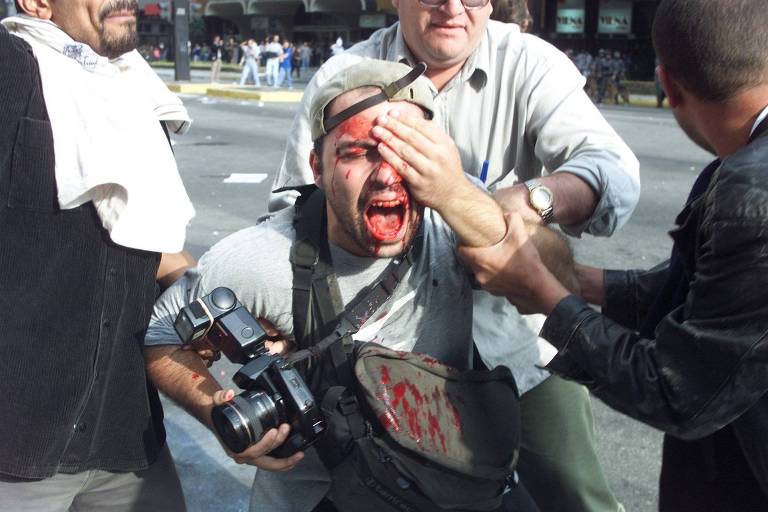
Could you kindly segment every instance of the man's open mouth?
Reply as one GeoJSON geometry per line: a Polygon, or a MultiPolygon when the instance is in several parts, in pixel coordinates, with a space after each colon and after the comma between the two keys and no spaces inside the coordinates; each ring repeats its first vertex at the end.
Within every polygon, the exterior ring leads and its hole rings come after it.
{"type": "Polygon", "coordinates": [[[369,202],[365,210],[364,215],[365,222],[373,238],[379,241],[395,240],[400,238],[402,232],[405,225],[406,218],[409,208],[409,196],[405,193],[401,193],[395,198],[384,200],[374,199],[369,202]]]}

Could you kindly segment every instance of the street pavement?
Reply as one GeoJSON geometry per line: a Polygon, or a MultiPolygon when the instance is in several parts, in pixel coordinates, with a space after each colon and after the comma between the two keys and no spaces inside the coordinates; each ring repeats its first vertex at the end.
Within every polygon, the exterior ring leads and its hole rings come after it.
{"type": "MultiPolygon", "coordinates": [[[[197,258],[211,245],[234,231],[253,224],[266,210],[266,203],[273,177],[279,165],[296,104],[280,104],[216,99],[203,96],[182,96],[195,121],[189,134],[172,139],[181,173],[197,211],[188,231],[188,248],[197,258]],[[230,183],[245,178],[252,183],[230,183]]],[[[609,122],[634,150],[641,162],[643,189],[640,203],[629,223],[612,238],[598,239],[587,235],[572,242],[576,256],[580,262],[611,268],[635,268],[648,267],[666,258],[672,243],[666,234],[697,173],[708,161],[708,156],[685,138],[668,111],[643,108],[607,107],[602,110],[609,122]]],[[[169,444],[174,455],[191,512],[215,511],[230,512],[247,510],[253,468],[236,464],[223,453],[214,437],[189,416],[166,400],[165,405],[169,444]]],[[[596,441],[600,457],[611,487],[628,511],[651,511],[656,509],[656,485],[659,469],[661,434],[611,410],[595,398],[596,441]]],[[[234,367],[222,360],[211,369],[224,385],[228,385],[234,367]]],[[[260,265],[254,258],[243,265],[260,265]]]]}

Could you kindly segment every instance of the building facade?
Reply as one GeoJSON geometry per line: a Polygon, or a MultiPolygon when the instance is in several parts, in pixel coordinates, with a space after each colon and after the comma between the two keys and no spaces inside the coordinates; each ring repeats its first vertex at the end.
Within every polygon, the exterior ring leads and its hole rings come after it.
{"type": "Polygon", "coordinates": [[[638,79],[652,79],[654,67],[654,52],[651,40],[651,25],[660,0],[534,0],[529,2],[534,20],[534,30],[542,37],[563,50],[570,49],[576,52],[583,50],[595,54],[601,49],[612,51],[619,51],[629,56],[632,65],[629,71],[631,77],[638,79]]]}
{"type": "Polygon", "coordinates": [[[221,34],[235,33],[242,37],[254,37],[260,40],[272,34],[277,34],[295,41],[308,41],[316,44],[331,43],[341,36],[345,46],[368,37],[373,31],[393,23],[397,18],[390,0],[208,0],[204,10],[205,20],[210,32],[221,34]]]}

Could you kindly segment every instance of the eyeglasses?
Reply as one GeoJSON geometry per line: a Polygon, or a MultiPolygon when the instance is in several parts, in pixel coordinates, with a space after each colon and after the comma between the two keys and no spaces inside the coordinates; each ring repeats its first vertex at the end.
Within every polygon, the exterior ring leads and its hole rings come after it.
{"type": "MultiPolygon", "coordinates": [[[[475,10],[480,9],[484,7],[488,4],[490,0],[460,0],[465,9],[470,10],[475,10]]],[[[444,4],[449,0],[418,0],[420,5],[431,9],[438,8],[444,4]]]]}

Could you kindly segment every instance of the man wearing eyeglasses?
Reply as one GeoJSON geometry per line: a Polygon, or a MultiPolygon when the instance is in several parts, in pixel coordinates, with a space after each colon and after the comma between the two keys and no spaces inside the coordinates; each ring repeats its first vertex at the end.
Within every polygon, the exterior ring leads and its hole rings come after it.
{"type": "MultiPolygon", "coordinates": [[[[379,31],[322,66],[305,91],[273,189],[312,183],[312,171],[307,163],[311,147],[309,107],[318,88],[339,71],[367,57],[428,65],[426,74],[434,86],[436,122],[457,142],[464,171],[482,179],[506,209],[518,211],[525,219],[545,224],[556,223],[574,237],[586,232],[598,236],[608,236],[628,219],[639,198],[639,162],[583,92],[584,79],[564,54],[537,37],[520,33],[517,25],[488,21],[493,8],[489,0],[392,0],[401,21],[379,31]]],[[[519,472],[523,481],[543,511],[614,511],[622,509],[608,489],[594,450],[591,406],[585,388],[551,376],[538,366],[545,357],[539,347],[548,346],[537,335],[545,318],[540,315],[522,316],[504,300],[476,291],[473,334],[480,357],[489,368],[501,364],[511,367],[523,395],[522,400],[524,430],[519,472]]],[[[296,196],[291,192],[272,193],[269,208],[273,211],[292,204],[296,196]]]]}

